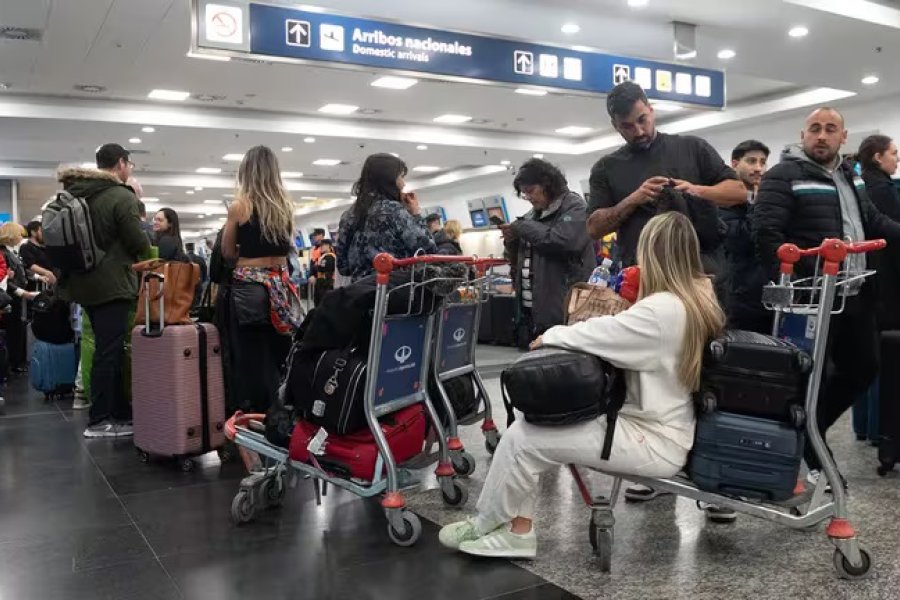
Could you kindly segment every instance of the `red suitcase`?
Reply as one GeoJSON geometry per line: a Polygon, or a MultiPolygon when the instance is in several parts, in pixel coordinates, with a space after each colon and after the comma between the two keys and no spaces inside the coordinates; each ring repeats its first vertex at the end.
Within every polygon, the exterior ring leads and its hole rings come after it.
{"type": "MultiPolygon", "coordinates": [[[[372,433],[367,428],[356,433],[342,436],[330,435],[326,439],[323,456],[316,456],[316,460],[322,468],[331,473],[344,477],[370,481],[374,479],[378,449],[372,433]]],[[[416,456],[423,450],[426,428],[426,419],[423,404],[416,404],[379,419],[390,449],[398,465],[416,456]]],[[[308,444],[319,430],[320,426],[300,420],[296,424],[291,437],[289,453],[292,460],[307,463],[311,463],[308,444]]]]}
{"type": "Polygon", "coordinates": [[[225,416],[223,376],[219,334],[215,326],[207,323],[196,323],[189,325],[174,325],[148,333],[144,327],[134,328],[132,335],[132,368],[134,443],[145,461],[151,454],[177,457],[183,460],[182,466],[186,471],[194,467],[189,457],[217,449],[225,443],[224,428],[225,416]]]}

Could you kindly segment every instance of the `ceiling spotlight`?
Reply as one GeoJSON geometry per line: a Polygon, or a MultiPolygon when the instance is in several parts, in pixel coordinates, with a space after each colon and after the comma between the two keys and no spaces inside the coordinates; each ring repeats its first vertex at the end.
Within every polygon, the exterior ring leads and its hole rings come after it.
{"type": "Polygon", "coordinates": [[[292,152],[293,150],[293,148],[289,146],[284,146],[286,147],[282,147],[281,150],[283,152],[292,152]]]}
{"type": "Polygon", "coordinates": [[[391,76],[386,76],[375,80],[370,85],[373,87],[398,90],[405,90],[417,84],[418,80],[411,78],[391,76]]]}
{"type": "Polygon", "coordinates": [[[877,84],[880,80],[878,76],[874,75],[869,75],[863,78],[862,78],[861,82],[866,85],[872,85],[877,84]]]}
{"type": "Polygon", "coordinates": [[[238,162],[242,161],[244,157],[244,153],[228,153],[223,156],[221,160],[233,162],[238,162]]]}
{"type": "Polygon", "coordinates": [[[413,168],[413,171],[417,172],[426,173],[430,173],[439,171],[442,168],[435,166],[422,165],[424,166],[418,166],[413,168]]]}
{"type": "Polygon", "coordinates": [[[649,0],[628,0],[627,3],[629,7],[634,8],[642,8],[648,5],[649,0]]]}
{"type": "Polygon", "coordinates": [[[433,121],[437,123],[448,124],[460,124],[468,122],[472,120],[472,117],[464,115],[450,114],[445,114],[440,116],[433,119],[433,121]]]}
{"type": "Polygon", "coordinates": [[[533,154],[533,158],[539,159],[543,159],[544,158],[544,154],[536,153],[537,154],[533,154]]]}
{"type": "Polygon", "coordinates": [[[148,94],[148,98],[157,100],[176,101],[184,101],[190,96],[189,92],[160,89],[154,89],[148,94]]]}
{"type": "Polygon", "coordinates": [[[789,30],[788,35],[794,38],[799,38],[807,36],[809,32],[808,28],[804,26],[796,26],[789,30]]]}
{"type": "Polygon", "coordinates": [[[307,137],[303,139],[304,143],[311,144],[316,142],[316,138],[312,137],[307,137]]]}
{"type": "Polygon", "coordinates": [[[561,28],[561,32],[567,34],[575,34],[581,31],[580,26],[576,23],[571,22],[563,24],[561,28]]]}
{"type": "Polygon", "coordinates": [[[217,205],[222,203],[222,201],[217,199],[206,199],[208,200],[204,200],[204,204],[208,204],[217,205]]]}
{"type": "Polygon", "coordinates": [[[592,128],[583,126],[569,126],[561,128],[554,130],[559,134],[573,136],[578,136],[586,134],[593,130],[592,128]]]}
{"type": "Polygon", "coordinates": [[[547,90],[536,89],[530,88],[516,88],[515,93],[523,95],[536,96],[545,96],[548,94],[547,90]]]}
{"type": "Polygon", "coordinates": [[[204,188],[201,186],[196,186],[194,189],[194,191],[203,191],[204,188]]]}
{"type": "Polygon", "coordinates": [[[342,160],[336,159],[318,159],[313,162],[313,165],[318,166],[336,166],[340,164],[342,160]]]}
{"type": "Polygon", "coordinates": [[[194,195],[194,190],[187,190],[185,193],[188,195],[194,195]]]}
{"type": "Polygon", "coordinates": [[[142,132],[147,133],[153,133],[156,131],[154,127],[148,126],[146,126],[142,128],[142,132]]]}
{"type": "Polygon", "coordinates": [[[283,178],[299,178],[303,177],[303,173],[301,172],[287,171],[282,171],[281,174],[283,178]]]}
{"type": "Polygon", "coordinates": [[[684,109],[684,107],[678,104],[662,101],[654,101],[650,103],[656,111],[661,112],[676,112],[680,111],[684,109]]]}
{"type": "Polygon", "coordinates": [[[359,110],[359,106],[345,104],[331,103],[332,104],[327,104],[318,109],[319,112],[337,115],[349,115],[359,110]]]}
{"type": "Polygon", "coordinates": [[[139,144],[143,141],[141,139],[136,137],[131,137],[133,138],[129,138],[128,142],[131,144],[139,144]]]}
{"type": "Polygon", "coordinates": [[[503,160],[499,163],[504,166],[508,166],[511,165],[511,161],[507,160],[503,160]]]}
{"type": "Polygon", "coordinates": [[[417,149],[423,151],[428,149],[428,146],[424,144],[421,144],[416,147],[417,149]]]}
{"type": "Polygon", "coordinates": [[[723,49],[718,52],[717,56],[719,59],[726,60],[732,59],[736,56],[736,52],[731,49],[723,49]]]}

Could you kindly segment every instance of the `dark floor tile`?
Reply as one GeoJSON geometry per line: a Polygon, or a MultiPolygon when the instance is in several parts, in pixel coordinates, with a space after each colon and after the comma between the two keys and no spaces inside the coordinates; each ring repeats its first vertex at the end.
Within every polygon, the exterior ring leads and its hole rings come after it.
{"type": "MultiPolygon", "coordinates": [[[[139,561],[106,568],[47,575],[36,573],[3,583],[2,587],[3,597],[32,600],[163,600],[176,600],[182,597],[177,588],[156,560],[139,561]]],[[[216,596],[204,596],[209,599],[216,596]]]]}
{"type": "Polygon", "coordinates": [[[572,594],[561,588],[549,583],[539,585],[523,589],[497,596],[493,596],[483,600],[581,600],[581,598],[572,594]]]}
{"type": "Polygon", "coordinates": [[[8,582],[37,575],[48,576],[110,567],[136,561],[147,561],[153,558],[152,552],[135,527],[129,524],[116,526],[95,526],[64,532],[54,532],[41,535],[30,535],[26,538],[12,539],[0,544],[0,580],[8,582]]]}
{"type": "Polygon", "coordinates": [[[28,502],[25,498],[12,510],[0,510],[0,542],[19,540],[30,537],[56,534],[61,535],[67,532],[86,528],[129,524],[130,520],[117,499],[113,498],[94,499],[80,496],[69,490],[58,490],[58,498],[41,503],[28,502]]]}

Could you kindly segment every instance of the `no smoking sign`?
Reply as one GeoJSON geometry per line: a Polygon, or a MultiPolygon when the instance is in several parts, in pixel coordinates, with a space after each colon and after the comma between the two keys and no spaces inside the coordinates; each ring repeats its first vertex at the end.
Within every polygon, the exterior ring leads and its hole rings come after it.
{"type": "Polygon", "coordinates": [[[205,24],[205,37],[207,41],[220,43],[237,44],[243,44],[243,11],[240,7],[215,4],[207,4],[205,8],[204,20],[205,24]]]}

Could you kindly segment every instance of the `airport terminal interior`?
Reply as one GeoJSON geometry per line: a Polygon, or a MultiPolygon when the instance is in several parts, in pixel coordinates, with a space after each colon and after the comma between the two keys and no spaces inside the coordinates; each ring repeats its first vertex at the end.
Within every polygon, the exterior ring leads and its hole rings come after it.
{"type": "MultiPolygon", "coordinates": [[[[449,599],[453,600],[898,598],[900,577],[900,398],[898,324],[890,322],[900,294],[900,190],[895,136],[900,136],[900,2],[891,0],[309,0],[0,0],[0,451],[0,600],[449,599]],[[627,299],[628,268],[653,253],[637,241],[642,227],[694,224],[683,251],[712,277],[723,325],[775,335],[798,362],[792,398],[756,363],[735,369],[730,385],[754,391],[690,394],[683,371],[691,347],[657,342],[637,364],[620,359],[611,335],[640,335],[628,316],[659,295],[676,299],[682,316],[654,324],[658,340],[686,339],[700,321],[640,264],[639,282],[663,293],[627,299]],[[534,337],[560,340],[580,326],[571,348],[603,357],[603,372],[629,386],[610,463],[590,455],[576,471],[568,468],[588,426],[613,427],[604,416],[540,426],[518,403],[511,385],[534,337]],[[661,481],[612,469],[679,443],[640,424],[673,415],[650,407],[665,363],[696,445],[661,481]],[[573,285],[589,296],[601,289],[629,307],[565,328],[573,285]],[[694,208],[669,221],[649,210],[664,193],[712,213],[712,248],[694,208]],[[723,437],[722,414],[731,419],[733,447],[723,441],[704,459],[716,464],[715,483],[699,479],[702,430],[723,437]],[[780,498],[763,457],[787,436],[787,493],[780,498]],[[526,501],[489,527],[489,507],[516,485],[526,501]],[[244,322],[240,293],[262,289],[262,324],[244,322]],[[733,296],[753,293],[754,327],[736,325],[733,296]],[[807,408],[831,402],[826,447],[807,408]],[[308,364],[315,398],[329,397],[301,410],[298,387],[308,364]],[[453,414],[460,378],[474,400],[469,415],[453,414]],[[751,417],[724,405],[732,397],[759,401],[751,417]],[[411,410],[430,423],[409,443],[414,419],[396,426],[411,410]],[[448,526],[461,521],[472,536],[448,545],[448,526]],[[855,254],[863,240],[888,239],[878,254],[855,254]],[[67,338],[45,336],[60,309],[67,338]],[[188,299],[169,295],[189,270],[188,299]],[[281,445],[272,436],[276,416],[288,420],[281,445]],[[345,432],[346,414],[352,402],[359,428],[345,432]],[[759,407],[770,402],[786,406],[776,419],[759,407]],[[364,452],[372,452],[367,477],[356,472],[364,452]],[[371,188],[375,170],[397,168],[371,188]],[[752,463],[724,457],[756,451],[752,463]],[[792,242],[815,258],[783,251],[792,242]],[[374,261],[380,251],[407,262],[374,261]],[[399,457],[400,437],[416,449],[399,457]],[[174,346],[183,333],[194,346],[174,346]]],[[[695,369],[702,390],[724,354],[712,350],[695,369]]]]}

